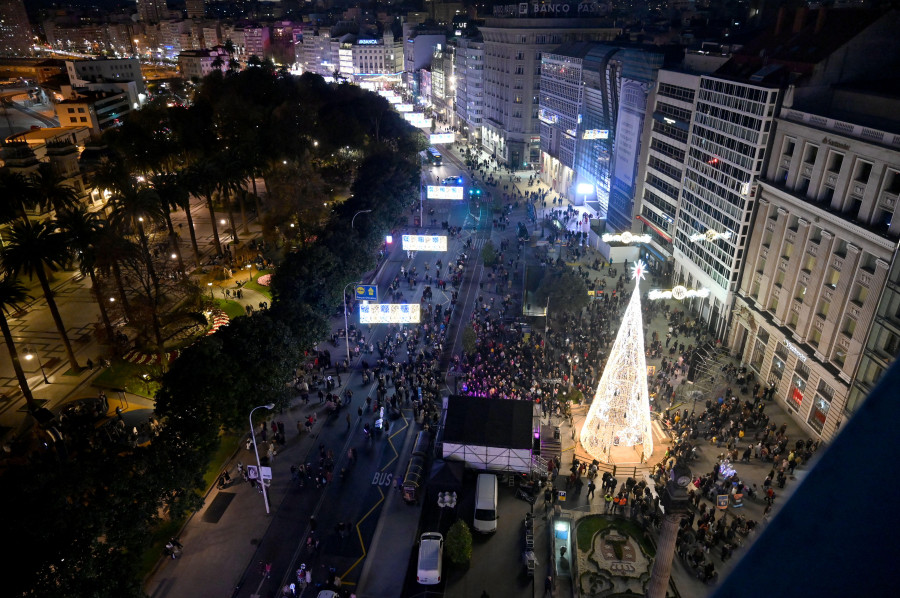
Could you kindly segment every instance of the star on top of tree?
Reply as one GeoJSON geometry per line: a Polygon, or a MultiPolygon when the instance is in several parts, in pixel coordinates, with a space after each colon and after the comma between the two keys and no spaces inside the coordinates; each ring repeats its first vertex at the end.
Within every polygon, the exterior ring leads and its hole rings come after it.
{"type": "Polygon", "coordinates": [[[632,274],[633,278],[639,281],[646,277],[646,266],[642,260],[637,260],[632,268],[632,274]]]}

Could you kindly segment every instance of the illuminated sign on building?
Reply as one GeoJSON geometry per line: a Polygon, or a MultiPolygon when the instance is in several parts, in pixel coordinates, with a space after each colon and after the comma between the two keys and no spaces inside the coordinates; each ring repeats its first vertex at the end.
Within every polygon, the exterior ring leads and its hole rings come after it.
{"type": "Polygon", "coordinates": [[[547,124],[556,124],[558,121],[558,116],[555,114],[550,112],[545,109],[541,109],[539,113],[539,119],[543,122],[547,124]]]}
{"type": "Polygon", "coordinates": [[[438,235],[402,235],[402,249],[408,251],[439,251],[443,252],[447,251],[447,237],[438,235]]]}
{"type": "Polygon", "coordinates": [[[420,304],[416,303],[414,304],[363,304],[359,305],[360,324],[387,323],[420,323],[420,304]]]}
{"type": "Polygon", "coordinates": [[[807,357],[801,350],[791,343],[786,339],[784,339],[784,343],[787,349],[797,357],[801,362],[807,362],[807,357]]]}
{"type": "Polygon", "coordinates": [[[414,108],[412,104],[401,104],[403,103],[396,105],[396,110],[399,112],[411,112],[415,109],[414,108]]]}
{"type": "Polygon", "coordinates": [[[429,140],[431,144],[438,144],[451,143],[455,142],[455,133],[450,132],[448,133],[438,133],[430,135],[429,140]]]}
{"type": "Polygon", "coordinates": [[[438,199],[461,200],[464,198],[464,186],[427,186],[426,190],[428,199],[438,199]]]}
{"type": "Polygon", "coordinates": [[[356,42],[360,45],[376,45],[378,44],[378,40],[368,39],[361,39],[356,42]]]}
{"type": "Polygon", "coordinates": [[[583,139],[587,140],[600,139],[608,139],[609,135],[609,130],[593,129],[583,131],[583,139]]]}

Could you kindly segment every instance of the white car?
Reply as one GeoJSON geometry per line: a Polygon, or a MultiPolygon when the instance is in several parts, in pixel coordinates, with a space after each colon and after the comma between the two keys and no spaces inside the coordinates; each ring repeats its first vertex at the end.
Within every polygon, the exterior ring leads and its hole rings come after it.
{"type": "Polygon", "coordinates": [[[442,574],[443,536],[439,533],[430,532],[421,535],[420,541],[417,574],[417,582],[423,585],[434,585],[440,583],[442,574]]]}

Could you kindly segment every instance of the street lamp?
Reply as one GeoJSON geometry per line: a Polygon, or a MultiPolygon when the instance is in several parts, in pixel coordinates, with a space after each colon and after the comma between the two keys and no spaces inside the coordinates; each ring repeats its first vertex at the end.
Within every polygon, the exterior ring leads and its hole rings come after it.
{"type": "Polygon", "coordinates": [[[354,215],[351,220],[351,228],[353,228],[355,219],[359,214],[368,213],[372,212],[371,208],[366,210],[363,210],[357,211],[354,215]]]}
{"type": "Polygon", "coordinates": [[[38,353],[32,351],[28,349],[24,356],[27,361],[37,358],[38,364],[44,380],[45,384],[50,384],[45,372],[43,365],[38,353]]]}
{"type": "Polygon", "coordinates": [[[210,297],[212,301],[214,299],[212,286],[213,284],[212,282],[208,282],[207,284],[209,288],[210,292],[210,297]]]}
{"type": "Polygon", "coordinates": [[[345,330],[346,349],[347,361],[347,366],[349,371],[351,361],[350,361],[349,338],[348,309],[347,311],[346,293],[347,287],[356,283],[351,282],[346,285],[343,290],[343,304],[344,308],[345,330]]]}
{"type": "Polygon", "coordinates": [[[271,411],[274,407],[274,403],[269,403],[269,404],[258,406],[251,410],[249,417],[251,435],[259,474],[259,481],[261,485],[266,511],[268,515],[270,511],[266,490],[266,486],[262,476],[261,466],[252,418],[253,412],[260,408],[264,408],[271,411]]]}

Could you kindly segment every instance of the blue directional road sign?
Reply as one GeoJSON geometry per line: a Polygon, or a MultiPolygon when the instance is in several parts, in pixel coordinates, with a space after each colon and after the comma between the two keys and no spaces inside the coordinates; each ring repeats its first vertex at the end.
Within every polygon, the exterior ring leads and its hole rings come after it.
{"type": "Polygon", "coordinates": [[[356,301],[366,301],[377,302],[377,285],[358,285],[355,287],[356,293],[356,301]]]}

